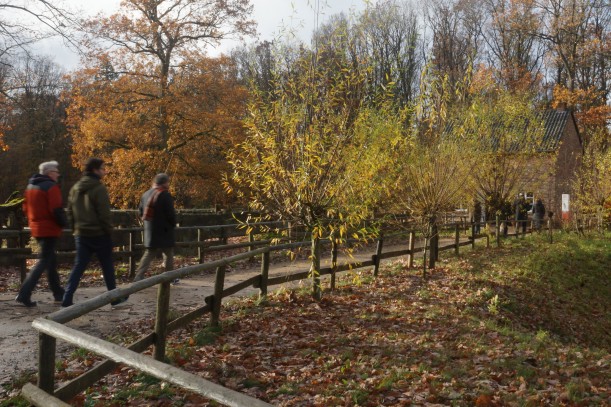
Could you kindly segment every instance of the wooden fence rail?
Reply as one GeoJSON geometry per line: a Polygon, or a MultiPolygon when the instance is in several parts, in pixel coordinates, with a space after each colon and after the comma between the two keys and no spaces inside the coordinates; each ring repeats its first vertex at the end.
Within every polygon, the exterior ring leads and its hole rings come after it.
{"type": "MultiPolygon", "coordinates": [[[[32,326],[39,331],[39,354],[38,389],[60,400],[68,400],[95,383],[113,370],[117,363],[124,363],[161,379],[194,391],[220,403],[233,406],[262,406],[267,404],[242,394],[207,381],[163,363],[167,335],[174,330],[181,328],[209,313],[212,326],[220,321],[222,298],[235,294],[249,287],[259,288],[260,296],[266,296],[270,286],[311,278],[313,274],[309,269],[279,276],[269,277],[270,252],[287,250],[310,245],[315,251],[319,245],[313,245],[308,241],[275,245],[252,249],[257,242],[250,240],[247,244],[225,245],[229,247],[250,247],[249,251],[202,264],[198,264],[163,273],[102,294],[35,320],[32,326]],[[124,347],[104,341],[67,327],[63,324],[108,304],[115,300],[153,286],[159,286],[154,331],[146,334],[135,342],[124,347]],[[205,298],[205,304],[173,320],[168,320],[171,281],[208,270],[216,270],[214,294],[205,298]],[[55,390],[55,369],[56,339],[60,339],[81,347],[108,358],[80,376],[55,390]],[[235,262],[257,257],[262,257],[260,274],[229,287],[225,287],[225,268],[235,262]],[[139,353],[154,345],[154,358],[148,358],[139,353]]],[[[338,272],[372,266],[377,270],[382,259],[409,255],[409,267],[413,265],[414,254],[431,248],[415,246],[415,231],[407,231],[400,234],[388,234],[379,237],[375,254],[369,260],[337,265],[337,246],[332,244],[332,266],[320,269],[317,277],[328,275],[334,276],[338,272]],[[410,237],[406,249],[383,253],[384,240],[406,234],[410,237]]],[[[489,234],[476,234],[473,227],[466,241],[461,241],[458,231],[453,243],[438,247],[435,251],[454,250],[457,254],[460,246],[473,245],[477,239],[485,238],[489,244],[489,234]]],[[[29,386],[23,389],[24,394],[36,394],[29,386]]],[[[449,226],[453,230],[458,230],[458,224],[449,226]]],[[[32,404],[38,405],[32,395],[32,404]]],[[[320,253],[314,253],[319,259],[320,253]]]]}

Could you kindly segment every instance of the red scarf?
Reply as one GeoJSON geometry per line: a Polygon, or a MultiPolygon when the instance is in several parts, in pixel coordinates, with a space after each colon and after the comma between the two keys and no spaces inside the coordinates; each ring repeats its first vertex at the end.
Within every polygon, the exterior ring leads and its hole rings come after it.
{"type": "Polygon", "coordinates": [[[154,216],[154,207],[157,201],[159,195],[163,192],[169,190],[163,186],[156,186],[150,196],[145,206],[143,213],[142,219],[145,221],[152,221],[154,216]]]}

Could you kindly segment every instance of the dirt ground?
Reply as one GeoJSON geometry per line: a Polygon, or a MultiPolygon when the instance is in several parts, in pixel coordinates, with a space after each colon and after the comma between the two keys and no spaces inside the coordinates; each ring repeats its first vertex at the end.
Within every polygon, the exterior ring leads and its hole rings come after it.
{"type": "MultiPolygon", "coordinates": [[[[37,369],[38,346],[37,331],[30,325],[34,319],[58,310],[60,306],[54,303],[50,291],[39,288],[33,294],[32,299],[38,302],[38,307],[29,308],[16,304],[14,300],[16,293],[0,293],[0,384],[7,383],[17,376],[37,369]]],[[[109,305],[70,322],[68,326],[76,328],[97,337],[111,333],[121,327],[142,319],[154,317],[157,290],[154,286],[130,296],[127,307],[112,309],[109,305]]],[[[192,309],[203,304],[205,297],[213,294],[214,274],[204,274],[181,280],[171,287],[171,308],[178,311],[192,309]]],[[[291,272],[308,270],[309,264],[307,259],[299,259],[294,261],[274,261],[270,268],[270,275],[279,275],[291,272]]],[[[260,273],[260,267],[256,262],[251,265],[234,269],[226,274],[225,288],[260,273]]],[[[104,293],[106,287],[100,286],[80,287],[75,294],[75,303],[104,293]]],[[[60,359],[70,354],[75,349],[64,342],[57,341],[57,358],[60,359]]],[[[374,245],[363,249],[354,255],[354,259],[362,261],[370,258],[375,251],[374,245]]],[[[259,291],[251,287],[236,294],[242,296],[255,294],[259,291]]],[[[384,251],[400,250],[406,246],[402,245],[389,245],[384,251]]],[[[320,266],[329,267],[329,260],[325,257],[320,266]]],[[[342,265],[348,258],[340,256],[338,263],[342,265]]]]}

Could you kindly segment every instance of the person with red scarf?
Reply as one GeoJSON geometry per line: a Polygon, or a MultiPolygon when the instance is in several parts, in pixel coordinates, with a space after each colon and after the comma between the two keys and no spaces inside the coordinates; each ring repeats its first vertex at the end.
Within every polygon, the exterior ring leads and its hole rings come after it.
{"type": "Polygon", "coordinates": [[[57,241],[62,232],[62,228],[67,227],[67,221],[63,206],[61,190],[57,182],[59,177],[58,161],[50,161],[39,164],[39,173],[30,178],[25,194],[25,200],[23,204],[23,210],[27,217],[32,237],[36,239],[40,249],[39,259],[23,283],[15,300],[19,304],[28,307],[36,307],[36,302],[31,300],[32,293],[42,274],[46,271],[50,288],[56,302],[61,302],[64,294],[64,290],[61,285],[57,267],[56,251],[57,241]]]}
{"type": "Polygon", "coordinates": [[[143,279],[153,260],[159,254],[163,254],[165,270],[169,271],[174,269],[173,258],[173,249],[175,245],[174,228],[175,230],[176,219],[173,198],[169,192],[169,176],[163,172],[155,176],[152,188],[145,192],[142,197],[139,207],[139,212],[144,224],[144,240],[145,252],[136,271],[134,281],[138,281],[143,279]]]}

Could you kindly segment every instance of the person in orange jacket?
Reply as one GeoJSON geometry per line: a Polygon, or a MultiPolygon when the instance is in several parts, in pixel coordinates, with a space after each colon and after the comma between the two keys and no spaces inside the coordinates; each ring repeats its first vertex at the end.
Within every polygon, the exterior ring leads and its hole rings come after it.
{"type": "Polygon", "coordinates": [[[59,165],[57,161],[50,161],[39,164],[39,173],[30,178],[25,194],[25,200],[23,204],[23,210],[28,219],[28,223],[31,231],[31,236],[36,239],[40,248],[39,258],[23,283],[15,300],[19,304],[29,307],[36,307],[36,302],[31,300],[32,293],[42,274],[46,271],[50,287],[56,302],[61,302],[64,293],[57,270],[57,261],[56,252],[57,240],[62,232],[62,228],[67,227],[67,221],[63,206],[61,190],[57,182],[59,177],[59,165]]]}

